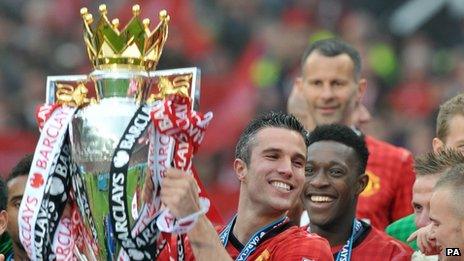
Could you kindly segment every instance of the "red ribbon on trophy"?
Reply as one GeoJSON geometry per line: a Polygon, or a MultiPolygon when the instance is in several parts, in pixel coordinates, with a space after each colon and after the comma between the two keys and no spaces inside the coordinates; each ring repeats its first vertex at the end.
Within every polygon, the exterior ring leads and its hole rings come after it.
{"type": "MultiPolygon", "coordinates": [[[[204,136],[206,128],[213,116],[211,112],[204,114],[197,113],[191,109],[190,99],[186,97],[182,97],[178,95],[169,97],[162,103],[155,104],[152,110],[151,115],[153,123],[157,131],[161,134],[171,136],[175,141],[173,159],[174,167],[182,170],[187,174],[192,175],[192,159],[194,152],[196,152],[204,136]]],[[[209,208],[209,200],[201,196],[200,201],[200,211],[180,220],[175,220],[174,216],[167,210],[163,210],[157,223],[161,231],[166,232],[180,234],[184,234],[193,226],[199,215],[206,213],[209,208]]]]}
{"type": "MultiPolygon", "coordinates": [[[[201,114],[192,110],[191,101],[188,97],[184,97],[177,95],[172,95],[163,102],[154,105],[151,114],[152,120],[158,135],[165,135],[170,137],[174,140],[173,161],[174,167],[183,170],[186,175],[193,175],[192,159],[193,155],[197,150],[204,136],[206,128],[213,116],[211,112],[205,114],[201,114]]],[[[183,234],[187,233],[195,224],[199,216],[208,212],[210,203],[206,197],[200,196],[200,211],[177,220],[167,209],[163,209],[157,220],[157,224],[160,230],[164,232],[178,234],[177,239],[177,253],[171,252],[171,257],[177,260],[184,260],[183,234]]],[[[164,241],[159,243],[160,247],[170,240],[168,236],[164,241]]],[[[154,183],[155,191],[159,191],[158,184],[154,183]]],[[[158,180],[159,183],[163,177],[160,177],[158,180]]]]}

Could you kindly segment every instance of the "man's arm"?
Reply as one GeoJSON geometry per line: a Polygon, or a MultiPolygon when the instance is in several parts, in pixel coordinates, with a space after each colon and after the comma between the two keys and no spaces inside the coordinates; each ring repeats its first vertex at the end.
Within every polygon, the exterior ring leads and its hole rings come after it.
{"type": "Polygon", "coordinates": [[[192,230],[187,233],[189,242],[196,260],[233,260],[222,245],[216,232],[213,226],[206,216],[202,215],[198,220],[196,224],[192,230]]]}
{"type": "MultiPolygon", "coordinates": [[[[161,185],[161,200],[176,218],[181,218],[197,212],[200,210],[199,198],[198,194],[199,190],[195,180],[192,175],[186,175],[177,169],[169,169],[161,185]]],[[[205,215],[201,215],[193,228],[187,234],[189,242],[196,260],[232,260],[226,250],[222,245],[216,232],[212,224],[205,215]]]]}

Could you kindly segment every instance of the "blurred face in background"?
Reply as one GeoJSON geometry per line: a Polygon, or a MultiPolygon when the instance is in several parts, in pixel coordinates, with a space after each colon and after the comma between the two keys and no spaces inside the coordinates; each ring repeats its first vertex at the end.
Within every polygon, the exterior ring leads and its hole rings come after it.
{"type": "Polygon", "coordinates": [[[460,114],[452,116],[448,123],[448,132],[445,138],[442,140],[437,137],[434,138],[432,143],[434,151],[436,152],[446,147],[449,148],[455,148],[464,153],[464,116],[460,114]]]}
{"type": "Polygon", "coordinates": [[[440,175],[436,174],[437,175],[424,175],[422,176],[418,175],[413,186],[413,196],[412,203],[414,211],[415,217],[415,223],[418,228],[424,227],[432,222],[429,217],[430,207],[430,200],[432,196],[433,192],[433,188],[435,185],[440,175]]]}
{"type": "Polygon", "coordinates": [[[8,181],[7,185],[8,189],[8,199],[7,203],[8,223],[7,230],[13,241],[21,246],[22,246],[19,240],[18,227],[18,213],[22,198],[24,193],[25,187],[27,180],[28,175],[22,175],[14,178],[8,181]]]}
{"type": "Polygon", "coordinates": [[[308,106],[308,112],[316,125],[335,123],[339,123],[348,125],[352,124],[352,115],[364,92],[367,83],[364,79],[356,81],[354,74],[354,63],[346,53],[331,57],[327,57],[315,50],[307,58],[303,67],[302,76],[296,80],[295,87],[299,88],[305,99],[308,106]]]}
{"type": "Polygon", "coordinates": [[[365,126],[370,122],[372,118],[370,113],[364,105],[360,103],[357,103],[351,117],[352,117],[351,123],[352,121],[352,125],[361,130],[364,130],[365,126]]]}

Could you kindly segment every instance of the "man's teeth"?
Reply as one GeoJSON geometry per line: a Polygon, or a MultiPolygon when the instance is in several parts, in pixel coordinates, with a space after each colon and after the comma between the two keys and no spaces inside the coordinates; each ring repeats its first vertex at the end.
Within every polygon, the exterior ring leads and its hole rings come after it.
{"type": "Polygon", "coordinates": [[[279,189],[280,189],[288,191],[290,191],[290,185],[287,184],[282,182],[276,181],[275,181],[270,184],[279,189]]]}
{"type": "Polygon", "coordinates": [[[315,195],[311,196],[311,201],[319,203],[320,202],[332,202],[333,200],[333,198],[326,196],[313,196],[315,195]]]}

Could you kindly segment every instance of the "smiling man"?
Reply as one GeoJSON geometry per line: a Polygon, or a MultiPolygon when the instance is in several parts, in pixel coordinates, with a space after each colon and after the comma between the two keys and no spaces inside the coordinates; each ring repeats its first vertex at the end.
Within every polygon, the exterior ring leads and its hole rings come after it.
{"type": "Polygon", "coordinates": [[[341,125],[322,125],[315,128],[309,137],[308,160],[306,170],[306,177],[301,198],[310,218],[309,230],[327,239],[332,249],[335,260],[410,260],[412,249],[406,245],[388,236],[383,232],[356,218],[355,216],[358,197],[368,183],[368,177],[365,172],[369,154],[364,140],[348,127],[341,125]]]}
{"type": "MultiPolygon", "coordinates": [[[[281,113],[269,113],[254,120],[247,126],[241,135],[237,144],[233,166],[237,178],[240,182],[240,193],[237,214],[226,226],[215,230],[207,218],[203,214],[191,231],[187,233],[188,237],[185,250],[185,260],[293,260],[297,261],[306,260],[333,260],[327,241],[320,237],[309,233],[289,222],[286,214],[299,198],[303,186],[307,151],[306,132],[299,121],[295,117],[281,113]]],[[[175,169],[169,169],[161,185],[161,200],[178,219],[199,211],[198,189],[193,177],[175,169]]],[[[167,255],[162,255],[159,260],[168,260],[167,255]]]]}
{"type": "MultiPolygon", "coordinates": [[[[288,107],[289,114],[297,110],[307,129],[312,130],[318,125],[334,123],[357,127],[361,123],[369,119],[368,111],[362,107],[361,99],[367,87],[367,81],[361,77],[361,60],[359,52],[347,43],[336,39],[329,39],[315,42],[309,46],[303,54],[301,68],[301,76],[296,79],[293,86],[292,94],[300,99],[294,99],[290,95],[288,107]],[[302,107],[300,103],[306,103],[302,107]]],[[[383,230],[387,225],[396,220],[412,213],[411,202],[411,190],[414,179],[412,154],[404,148],[397,147],[367,135],[365,138],[370,155],[366,172],[369,177],[369,183],[366,190],[360,194],[356,216],[368,221],[377,228],[383,230]]]]}

